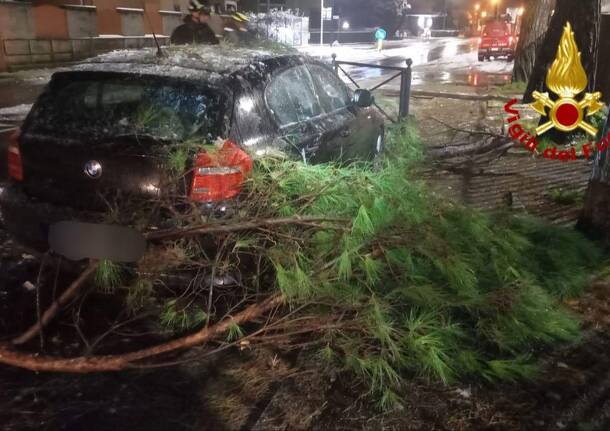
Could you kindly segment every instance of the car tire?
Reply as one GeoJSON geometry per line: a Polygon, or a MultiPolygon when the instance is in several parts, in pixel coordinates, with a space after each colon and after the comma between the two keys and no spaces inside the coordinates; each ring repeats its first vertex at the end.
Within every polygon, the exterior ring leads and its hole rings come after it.
{"type": "Polygon", "coordinates": [[[507,57],[507,61],[509,61],[509,62],[514,60],[514,56],[513,54],[509,54],[507,57]]]}
{"type": "Polygon", "coordinates": [[[478,61],[480,62],[484,62],[485,60],[485,56],[483,55],[478,55],[478,61]]]}
{"type": "Polygon", "coordinates": [[[379,133],[377,136],[375,144],[375,152],[372,160],[374,169],[382,169],[383,165],[382,159],[385,147],[385,130],[382,126],[379,133]]]}
{"type": "Polygon", "coordinates": [[[385,133],[383,127],[376,139],[375,156],[376,157],[383,153],[385,146],[385,133]]]}

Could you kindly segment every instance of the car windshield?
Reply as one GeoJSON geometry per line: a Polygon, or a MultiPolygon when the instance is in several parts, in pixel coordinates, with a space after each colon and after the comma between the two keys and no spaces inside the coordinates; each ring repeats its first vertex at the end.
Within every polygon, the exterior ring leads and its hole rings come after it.
{"type": "Polygon", "coordinates": [[[55,77],[32,111],[29,130],[33,132],[79,138],[100,139],[129,135],[145,135],[164,140],[181,140],[196,138],[212,140],[221,134],[221,124],[223,100],[222,95],[217,91],[182,81],[157,77],[145,77],[133,75],[67,73],[55,77]]]}

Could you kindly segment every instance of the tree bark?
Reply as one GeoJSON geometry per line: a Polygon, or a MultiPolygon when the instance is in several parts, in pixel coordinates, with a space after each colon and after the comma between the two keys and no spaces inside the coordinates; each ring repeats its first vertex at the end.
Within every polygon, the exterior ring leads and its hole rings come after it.
{"type": "Polygon", "coordinates": [[[554,14],[551,19],[544,41],[537,52],[536,59],[524,97],[524,102],[529,103],[533,101],[532,95],[533,91],[547,92],[546,76],[549,69],[556,56],[559,44],[565,25],[569,21],[572,25],[578,47],[581,53],[581,59],[588,78],[587,92],[593,92],[595,84],[601,13],[601,0],[557,0],[554,14]]]}
{"type": "Polygon", "coordinates": [[[525,9],[521,25],[519,40],[516,50],[515,62],[513,73],[513,81],[517,81],[528,82],[533,69],[537,54],[541,45],[543,44],[544,38],[548,29],[552,11],[555,6],[555,0],[530,0],[525,3],[525,9]]]}
{"type": "MultiPolygon", "coordinates": [[[[585,198],[585,202],[576,227],[592,238],[600,240],[607,243],[610,238],[610,158],[608,154],[609,148],[602,151],[598,151],[595,156],[594,165],[591,178],[589,182],[585,198]]],[[[608,143],[608,133],[610,126],[610,117],[608,117],[602,136],[606,140],[601,142],[608,143]]]]}

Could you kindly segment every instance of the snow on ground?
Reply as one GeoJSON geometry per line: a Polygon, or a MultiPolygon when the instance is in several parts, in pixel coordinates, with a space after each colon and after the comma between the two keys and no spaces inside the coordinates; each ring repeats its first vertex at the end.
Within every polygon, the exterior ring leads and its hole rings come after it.
{"type": "Polygon", "coordinates": [[[29,112],[33,104],[20,104],[20,105],[9,107],[4,108],[0,108],[0,121],[14,121],[18,119],[24,118],[29,112]]]}
{"type": "Polygon", "coordinates": [[[13,72],[0,72],[0,81],[7,80],[15,80],[28,82],[35,83],[44,83],[50,80],[51,75],[56,72],[61,71],[68,70],[68,67],[56,67],[52,68],[47,68],[33,69],[21,70],[13,72]]]}

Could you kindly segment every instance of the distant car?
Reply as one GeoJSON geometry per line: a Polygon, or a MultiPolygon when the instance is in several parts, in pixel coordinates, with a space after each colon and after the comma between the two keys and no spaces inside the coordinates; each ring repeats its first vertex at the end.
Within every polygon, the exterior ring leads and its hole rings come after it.
{"type": "MultiPolygon", "coordinates": [[[[105,55],[76,66],[72,71],[55,73],[46,89],[33,106],[20,131],[9,143],[8,158],[9,182],[0,188],[0,208],[6,228],[23,244],[44,249],[49,224],[65,220],[93,221],[110,206],[121,208],[121,203],[135,199],[154,200],[164,190],[162,156],[184,141],[204,142],[225,141],[224,147],[240,153],[240,161],[270,153],[279,153],[311,163],[372,158],[382,150],[384,139],[384,121],[371,107],[373,100],[367,89],[352,92],[327,65],[297,54],[280,55],[245,49],[228,49],[217,46],[167,47],[164,57],[157,57],[153,51],[122,51],[105,55]]],[[[235,168],[210,168],[200,150],[187,164],[181,185],[183,193],[191,201],[205,205],[220,205],[227,181],[235,181],[235,168]]]]}
{"type": "Polygon", "coordinates": [[[496,58],[501,57],[505,57],[510,61],[514,58],[516,43],[516,38],[512,37],[510,24],[504,21],[498,20],[488,22],[484,25],[479,39],[478,54],[478,60],[483,61],[492,57],[496,58]]]}

